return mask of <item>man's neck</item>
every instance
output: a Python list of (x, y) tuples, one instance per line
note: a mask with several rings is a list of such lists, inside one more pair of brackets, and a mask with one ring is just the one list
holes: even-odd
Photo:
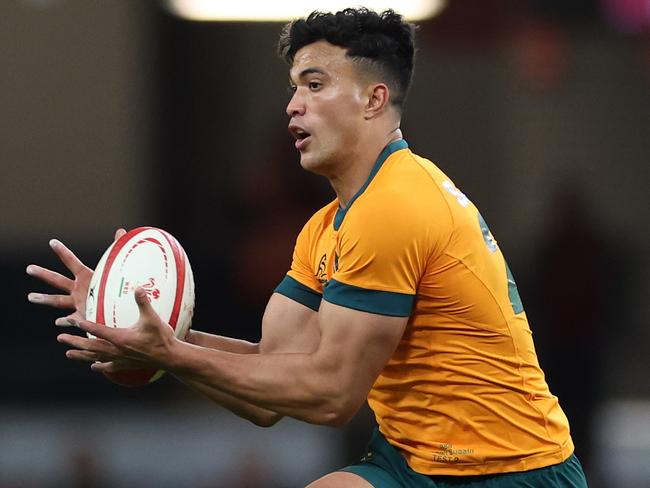
[(328, 178), (338, 197), (339, 205), (343, 208), (347, 208), (351, 200), (361, 188), (367, 180), (379, 156), (384, 148), (392, 142), (402, 138), (401, 130), (398, 128), (391, 131), (382, 138), (379, 138), (374, 141), (361, 145), (362, 151), (351, 155), (350, 163), (341, 167), (337, 174)]

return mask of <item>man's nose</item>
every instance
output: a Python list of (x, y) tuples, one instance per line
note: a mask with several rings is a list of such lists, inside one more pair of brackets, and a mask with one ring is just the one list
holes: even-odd
[(286, 112), (288, 116), (293, 117), (299, 115), (304, 115), (305, 111), (305, 106), (304, 101), (296, 90), (291, 98), (286, 108)]

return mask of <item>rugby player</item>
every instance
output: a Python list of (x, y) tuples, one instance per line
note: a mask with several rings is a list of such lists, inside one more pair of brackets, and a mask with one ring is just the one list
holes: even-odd
[(279, 41), (280, 52), (290, 65), (289, 78), (293, 95), (286, 109), (302, 168), (328, 178), (337, 198), (314, 214), (297, 237), (291, 268), (270, 298), (262, 322), (261, 342), (252, 343), (191, 330), (185, 341), (178, 340), (154, 312), (141, 288), (135, 293), (141, 317), (132, 329), (112, 329), (83, 320), (83, 309), (90, 272), (61, 242), (53, 241), (53, 249), (76, 277), (72, 279), (33, 265), (27, 272), (65, 291), (59, 296), (32, 294), (30, 300), (76, 310), (56, 323), (76, 325), (98, 339), (62, 334), (57, 339), (70, 346), (68, 358), (91, 362), (93, 371), (106, 372), (149, 366), (165, 369), (191, 387), (258, 425), (271, 426), (285, 415), (311, 423), (339, 426), (349, 421), (367, 400), (379, 424), (361, 461), (310, 483), (309, 488), (373, 487), (587, 487), (585, 478), (574, 452), (567, 419), (547, 385), (537, 359), (528, 321), (513, 277), (496, 241), (475, 205), (434, 163), (412, 152), (399, 127), (411, 79), (414, 59), (414, 27), (390, 9), (380, 14), (361, 8), (311, 15), (288, 24)]

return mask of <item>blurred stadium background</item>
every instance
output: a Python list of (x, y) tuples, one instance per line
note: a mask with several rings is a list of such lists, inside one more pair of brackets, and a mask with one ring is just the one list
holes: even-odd
[[(10, 0), (0, 2), (0, 299), (2, 304), (0, 374), (0, 487), (79, 486), (293, 487), (360, 457), (373, 419), (363, 410), (349, 427), (339, 430), (285, 421), (269, 430), (255, 428), (180, 387), (169, 377), (141, 390), (125, 390), (109, 383), (80, 364), (67, 361), (52, 324), (57, 313), (26, 303), (26, 292), (44, 288), (23, 273), (29, 262), (62, 269), (46, 244), (51, 237), (62, 239), (93, 267), (118, 226), (157, 225), (170, 231), (180, 239), (192, 260), (198, 290), (194, 328), (255, 340), (259, 338), (259, 318), (269, 294), (289, 266), (293, 241), (303, 222), (333, 195), (323, 180), (301, 171), (285, 125), (287, 68), (273, 51), (281, 24), (196, 22), (178, 19), (156, 1)], [(501, 245), (517, 278), (550, 386), (569, 415), (578, 449), (594, 488), (650, 488), (650, 230), (650, 0), (449, 0), (439, 16), (420, 22), (417, 68), (403, 127), (412, 149), (436, 161), (479, 207)]]

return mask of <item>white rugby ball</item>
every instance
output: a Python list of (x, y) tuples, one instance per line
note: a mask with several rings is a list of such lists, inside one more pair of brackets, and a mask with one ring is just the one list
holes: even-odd
[[(132, 327), (139, 318), (139, 310), (133, 293), (137, 287), (145, 288), (153, 308), (161, 318), (173, 328), (176, 337), (184, 338), (191, 325), (194, 308), (195, 295), (193, 275), (187, 255), (177, 240), (166, 231), (152, 227), (140, 227), (130, 231), (117, 240), (105, 251), (94, 272), (90, 282), (86, 303), (86, 319), (110, 327)], [(139, 369), (106, 374), (112, 381), (127, 386), (141, 386), (154, 381), (164, 374), (163, 370)]]

